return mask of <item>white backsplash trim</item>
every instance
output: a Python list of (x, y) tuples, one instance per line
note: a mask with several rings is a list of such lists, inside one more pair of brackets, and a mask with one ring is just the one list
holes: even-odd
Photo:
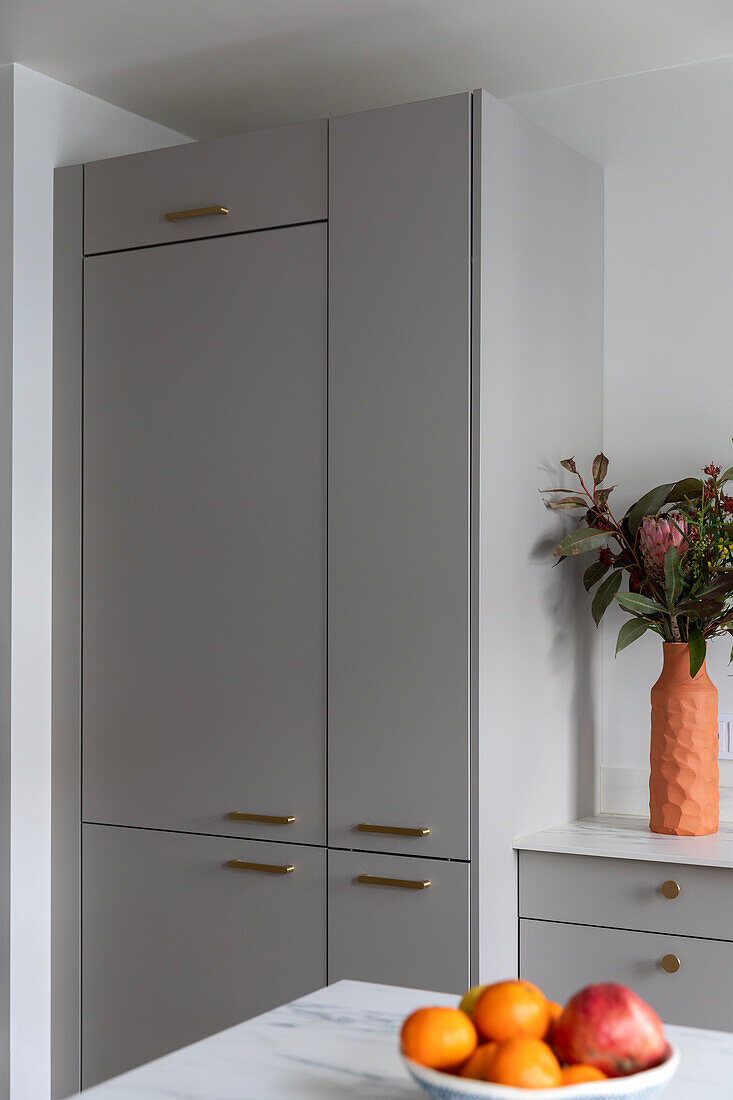
[[(600, 807), (602, 813), (616, 814), (643, 815), (648, 814), (648, 769), (601, 766)], [(719, 761), (720, 775), (720, 820), (733, 822), (733, 760), (721, 760)]]

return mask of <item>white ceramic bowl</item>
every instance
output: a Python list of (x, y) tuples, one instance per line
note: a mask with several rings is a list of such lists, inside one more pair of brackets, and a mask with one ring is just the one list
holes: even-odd
[(418, 1064), (403, 1056), (403, 1061), (410, 1075), (422, 1088), (432, 1100), (528, 1100), (531, 1096), (539, 1100), (649, 1100), (662, 1094), (679, 1066), (680, 1052), (670, 1045), (667, 1057), (659, 1066), (630, 1076), (547, 1089), (528, 1090), (445, 1074)]

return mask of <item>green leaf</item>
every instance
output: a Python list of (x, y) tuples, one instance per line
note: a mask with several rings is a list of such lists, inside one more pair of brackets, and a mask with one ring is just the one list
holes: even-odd
[(691, 624), (688, 635), (690, 662), (690, 674), (693, 679), (700, 670), (704, 662), (706, 653), (706, 642), (701, 630), (697, 624)]
[(674, 545), (669, 547), (665, 554), (664, 562), (665, 582), (665, 593), (669, 609), (674, 608), (681, 595), (683, 585), (683, 581), (679, 557), (677, 549)]
[(730, 467), (722, 473), (718, 479), (718, 483), (722, 484), (732, 479), (733, 479), (733, 467)]
[(644, 620), (635, 618), (627, 621), (621, 627), (618, 634), (615, 653), (617, 654), (640, 637), (650, 628), (650, 624)]
[(609, 462), (608, 458), (601, 452), (594, 458), (592, 468), (592, 474), (595, 487), (603, 482), (608, 470)]
[(559, 543), (556, 553), (568, 556), (575, 555), (604, 547), (608, 540), (608, 534), (604, 532), (599, 532), (591, 528), (583, 526), (568, 533)]
[(620, 586), (622, 578), (623, 570), (617, 570), (604, 580), (597, 590), (592, 602), (591, 609), (593, 618), (597, 626), (599, 625), (603, 615), (613, 599)]
[(588, 510), (588, 502), (577, 496), (568, 496), (556, 501), (545, 500), (545, 506), (551, 509), (576, 509), (580, 508)]
[(583, 576), (583, 584), (587, 592), (603, 577), (610, 567), (609, 565), (605, 565), (599, 561), (596, 561), (587, 568)]
[(627, 511), (626, 515), (631, 535), (635, 537), (641, 522), (645, 515), (655, 515), (668, 499), (668, 495), (673, 488), (675, 483), (669, 483), (655, 487), (641, 498)]
[(623, 609), (638, 615), (653, 615), (661, 613), (666, 613), (666, 608), (656, 601), (634, 592), (616, 594), (615, 598)]
[(675, 483), (668, 493), (666, 503), (681, 502), (687, 500), (695, 500), (701, 496), (703, 489), (703, 483), (701, 479), (697, 478), (685, 478)]

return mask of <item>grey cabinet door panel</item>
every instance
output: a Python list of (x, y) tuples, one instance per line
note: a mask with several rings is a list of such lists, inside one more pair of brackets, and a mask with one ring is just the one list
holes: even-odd
[[(733, 869), (656, 862), (522, 851), (519, 855), (520, 890), (520, 915), (532, 918), (719, 939), (733, 938), (730, 915), (733, 908)], [(670, 880), (679, 886), (679, 895), (668, 900), (662, 892), (662, 885)]]
[[(82, 1083), (84, 1088), (322, 986), (325, 982), (325, 850), (306, 846), (256, 842), (133, 829), (88, 825), (83, 827), (82, 1006)], [(294, 868), (291, 874), (229, 868), (231, 859)]]
[[(327, 215), (328, 131), (325, 119), (207, 141), (188, 144), (90, 163), (85, 166), (85, 253), (96, 253), (325, 219)], [(224, 205), (229, 214), (192, 217), (173, 222), (164, 219), (167, 212), (204, 208)]]
[[(325, 686), (326, 227), (313, 225), (87, 258), (85, 278), (83, 553), (83, 816), (86, 821), (323, 844), (325, 840)], [(289, 826), (229, 821), (229, 811), (296, 817)]]
[[(328, 909), (329, 917), (328, 966), (329, 982), (351, 979), (422, 988), (461, 992), (469, 986), (469, 865), (465, 863), (421, 859), (361, 852), (328, 851)], [(411, 882), (430, 881), (427, 889), (415, 889), (394, 885), (365, 884), (357, 880), (362, 875)]]
[[(577, 990), (591, 983), (614, 981), (630, 987), (653, 1006), (665, 1022), (674, 1024), (721, 1030), (733, 1030), (733, 987), (729, 979), (733, 966), (733, 943), (686, 937), (522, 919), (520, 923), (520, 975), (538, 985), (549, 998), (563, 1003)], [(661, 959), (668, 954), (675, 954), (682, 964), (676, 973), (668, 973), (661, 968)]]
[[(330, 128), (329, 570), (329, 842), (336, 846), (459, 858), (468, 858), (469, 732), (469, 520), (470, 156), (470, 95), (461, 95), (333, 120)], [(361, 822), (432, 830), (421, 839), (354, 832)]]

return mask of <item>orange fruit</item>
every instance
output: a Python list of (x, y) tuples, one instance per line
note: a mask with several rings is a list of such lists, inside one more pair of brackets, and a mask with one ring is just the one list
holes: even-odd
[(554, 1029), (563, 1012), (563, 1006), (557, 1002), (547, 1001), (550, 1018), (547, 1030), (543, 1037), (547, 1042), (551, 1042)]
[(401, 1044), (403, 1053), (414, 1061), (434, 1069), (448, 1071), (456, 1069), (471, 1056), (477, 1046), (477, 1037), (475, 1027), (465, 1014), (456, 1008), (440, 1007), (426, 1007), (414, 1011), (404, 1022), (401, 1032)]
[(562, 1068), (562, 1085), (569, 1085), (579, 1083), (600, 1081), (608, 1079), (606, 1074), (594, 1066), (583, 1064), (576, 1064)]
[(521, 1088), (536, 1089), (561, 1086), (562, 1082), (562, 1072), (559, 1062), (550, 1047), (540, 1039), (529, 1037), (517, 1037), (505, 1041), (499, 1044), (487, 1067), (486, 1081)]
[(458, 1008), (472, 1019), (475, 1005), (479, 997), (487, 987), (485, 984), (471, 987), (464, 995)]
[(511, 980), (488, 985), (474, 1006), (473, 1021), (480, 1037), (485, 1041), (502, 1041), (523, 1036), (540, 1039), (547, 1033), (550, 1017), (548, 1003), (539, 989), (530, 982)]
[(486, 1080), (486, 1073), (490, 1059), (492, 1058), (497, 1048), (497, 1043), (491, 1042), (479, 1046), (460, 1069), (459, 1074), (462, 1077), (471, 1078), (481, 1080)]

